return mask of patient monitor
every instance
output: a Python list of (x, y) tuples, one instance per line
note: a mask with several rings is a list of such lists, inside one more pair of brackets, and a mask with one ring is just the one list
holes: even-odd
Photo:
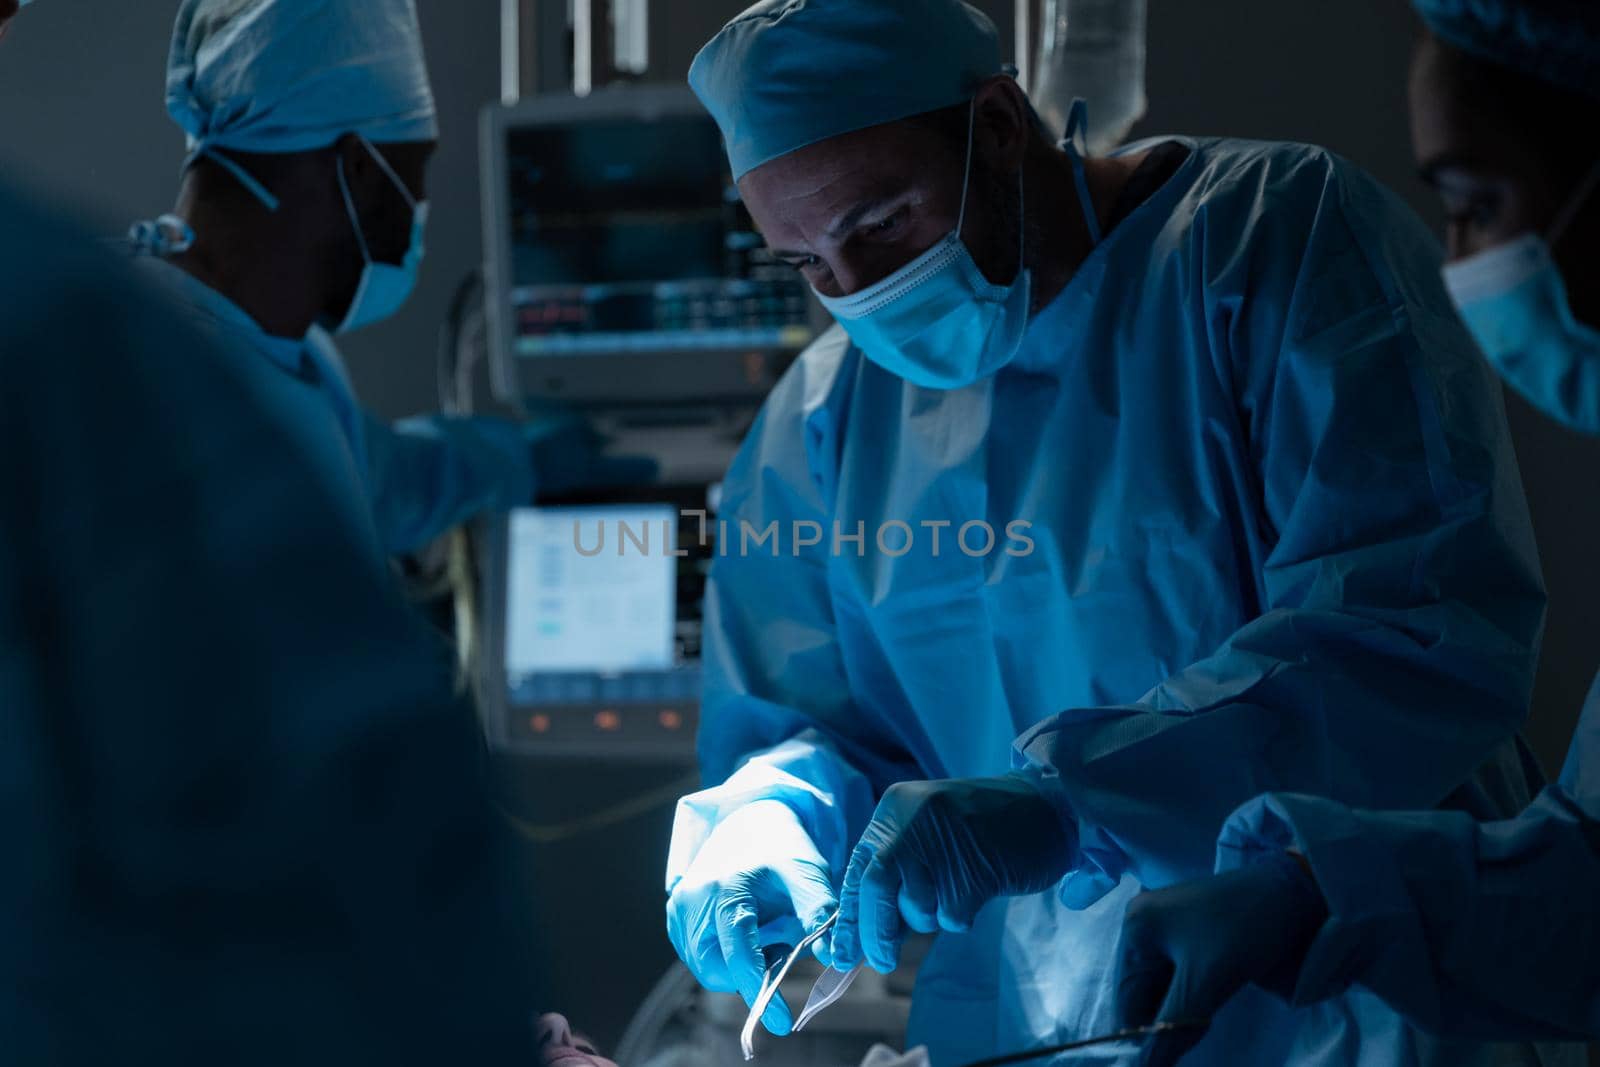
[(701, 604), (713, 546), (715, 487), (768, 390), (826, 321), (797, 272), (773, 259), (738, 197), (716, 125), (687, 89), (627, 87), (582, 96), (550, 95), (487, 109), (482, 124), (485, 299), (492, 378), (498, 398), (526, 410), (555, 406), (580, 413), (628, 453), (648, 454), (659, 462), (658, 485), (547, 500), (490, 524), (481, 570), (483, 649), (476, 678), (495, 747), (519, 754), (691, 761), (699, 708)]
[(738, 197), (715, 123), (687, 89), (630, 87), (602, 91), (586, 97), (550, 95), (487, 110), (482, 129), (482, 176), (493, 380), (500, 398), (517, 403), (544, 400), (582, 407), (749, 401), (764, 396), (793, 357), (813, 339), (816, 322), (803, 279), (770, 256)]

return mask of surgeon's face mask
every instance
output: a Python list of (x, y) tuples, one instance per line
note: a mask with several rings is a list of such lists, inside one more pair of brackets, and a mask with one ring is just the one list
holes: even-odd
[(1600, 435), (1600, 332), (1576, 319), (1572, 311), (1566, 285), (1550, 250), (1600, 183), (1600, 167), (1597, 163), (1545, 236), (1529, 234), (1444, 266), (1444, 281), (1461, 315), (1483, 352), (1503, 377), (1536, 407), (1572, 428)]
[(412, 223), (409, 246), (400, 265), (376, 262), (371, 255), (345, 174), (341, 156), (338, 165), (338, 180), (350, 220), (365, 264), (353, 300), (345, 317), (335, 329), (335, 333), (347, 333), (390, 317), (404, 305), (415, 289), (424, 252), (424, 239), (430, 203), (417, 201), (383, 156), (363, 137), (361, 142), (412, 209)]
[(817, 293), (818, 298), (866, 355), (885, 369), (917, 385), (938, 389), (959, 389), (994, 373), (1017, 356), (1026, 330), (1031, 304), (1031, 272), (1023, 266), (1011, 286), (995, 285), (986, 279), (961, 238), (967, 199), (973, 147), (971, 116), (961, 208), (955, 230), (904, 267), (861, 291), (839, 298)]

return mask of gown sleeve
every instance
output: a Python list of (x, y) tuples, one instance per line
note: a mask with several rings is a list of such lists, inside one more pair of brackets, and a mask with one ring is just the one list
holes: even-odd
[(369, 414), (364, 415), (367, 469), (372, 490), (374, 515), (386, 552), (400, 555), (418, 549), (456, 525), (481, 514), (508, 510), (532, 502), (535, 487), (530, 448), (522, 429), (512, 421), (487, 417), (420, 416), (388, 424)]
[(1229, 819), (1218, 842), (1218, 869), (1235, 870), (1285, 849), (1304, 855), (1329, 906), (1329, 918), (1306, 956), (1295, 993), (1297, 1002), (1315, 1002), (1357, 984), (1371, 990), (1418, 1027), (1446, 1037), (1490, 1039), (1591, 1039), (1600, 1034), (1600, 795), (1600, 700), (1600, 693), (1589, 701), (1561, 777), (1515, 818), (1481, 823), (1460, 812), (1383, 812), (1354, 810), (1331, 800), (1279, 793), (1250, 801)]

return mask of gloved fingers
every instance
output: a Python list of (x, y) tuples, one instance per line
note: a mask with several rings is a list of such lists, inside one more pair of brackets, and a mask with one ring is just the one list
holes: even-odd
[(678, 892), (670, 893), (666, 906), (666, 923), (669, 939), (679, 957), (686, 965), (690, 964), (691, 954), (688, 949), (687, 915), (691, 908), (687, 902), (681, 899)]
[(679, 957), (701, 985), (714, 992), (733, 993), (737, 989), (731, 978), (719, 943), (713, 909), (708, 903), (684, 899), (676, 892), (668, 900), (668, 935)]
[(861, 949), (869, 965), (883, 974), (891, 973), (898, 966), (898, 957), (903, 934), (899, 904), (900, 891), (903, 884), (899, 865), (878, 855), (867, 867), (862, 876), (858, 899)]
[(957, 893), (952, 891), (941, 894), (937, 916), (939, 927), (945, 931), (961, 933), (971, 930), (978, 913), (988, 900), (972, 892)]
[(1116, 983), (1120, 1024), (1125, 1028), (1149, 1025), (1160, 1019), (1177, 970), (1171, 959), (1165, 953), (1148, 953), (1137, 947), (1130, 947), (1125, 944), (1118, 968)]
[[(727, 897), (716, 909), (716, 933), (722, 957), (726, 964), (729, 979), (747, 1005), (753, 1007), (759, 996), (767, 966), (762, 947), (756, 904), (749, 896)], [(774, 995), (763, 1015), (762, 1024), (777, 1037), (788, 1034), (792, 1026), (790, 1012), (781, 997)]]
[(938, 916), (942, 904), (935, 879), (922, 863), (916, 861), (914, 857), (905, 857), (896, 864), (901, 882), (897, 900), (900, 914), (906, 925), (920, 933), (934, 933), (939, 929)]
[[(839, 911), (839, 903), (825, 874), (819, 870), (815, 894), (808, 895), (808, 905), (796, 905), (804, 911), (798, 920), (804, 936), (808, 936)], [(811, 952), (825, 965), (832, 965), (831, 932), (812, 943)]]
[[(1156, 1012), (1153, 1022), (1191, 1023), (1202, 1020), (1208, 1021), (1212, 1013), (1209, 1007), (1197, 1002), (1208, 993), (1207, 987), (1214, 978), (1196, 971), (1189, 960), (1166, 960), (1170, 975), (1166, 995)], [(1208, 1032), (1204, 1026), (1187, 1026), (1179, 1029), (1159, 1034), (1150, 1039), (1146, 1061), (1151, 1067), (1170, 1067), (1177, 1064)]]
[(853, 851), (842, 882), (838, 905), (838, 918), (832, 931), (830, 950), (833, 966), (839, 969), (851, 969), (862, 960), (860, 922), (860, 890), (863, 876), (876, 851), (863, 843), (858, 843)]

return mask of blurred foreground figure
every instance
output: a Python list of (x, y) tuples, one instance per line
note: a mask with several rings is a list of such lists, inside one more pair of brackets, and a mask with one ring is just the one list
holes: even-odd
[(7, 1062), (34, 1064), (355, 1064), (528, 1063), (530, 994), (501, 892), (472, 713), (452, 697), (444, 653), (398, 598), (364, 507), (314, 458), (319, 442), (283, 398), (263, 394), (119, 260), (0, 189), (0, 687), (0, 809), (7, 851), (0, 883), (0, 1022)]

